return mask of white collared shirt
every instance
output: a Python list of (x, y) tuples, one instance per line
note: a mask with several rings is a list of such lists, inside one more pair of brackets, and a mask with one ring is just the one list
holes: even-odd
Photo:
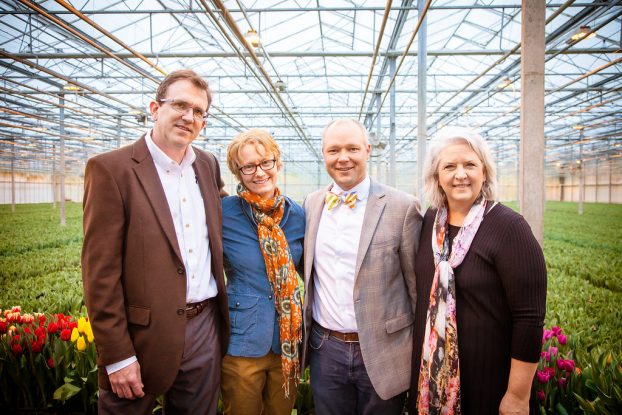
[[(197, 155), (189, 145), (180, 164), (173, 160), (162, 151), (153, 141), (151, 129), (145, 136), (146, 143), (153, 160), (164, 191), (173, 221), (180, 252), (186, 269), (186, 303), (199, 302), (216, 296), (218, 291), (215, 279), (211, 272), (211, 255), (209, 246), (206, 216), (203, 200), (193, 167), (192, 167)], [(106, 366), (107, 373), (111, 374), (128, 366), (137, 360), (136, 355), (121, 361)]]
[[(357, 332), (357, 325), (355, 316), (353, 295), (355, 279), (355, 271), (360, 238), (370, 187), (370, 179), (368, 175), (363, 181), (345, 193), (357, 191), (357, 201), (355, 207), (351, 209), (343, 203), (329, 211), (325, 204), (321, 216), (315, 246), (314, 263), (315, 277), (314, 281), (313, 318), (322, 326), (328, 329), (343, 332)], [(334, 183), (331, 192), (338, 194), (343, 190)]]
[(172, 218), (179, 247), (186, 270), (186, 303), (199, 302), (216, 296), (218, 292), (215, 279), (211, 271), (211, 256), (208, 238), (208, 231), (204, 204), (196, 176), (192, 165), (197, 157), (193, 149), (189, 145), (180, 164), (170, 158), (153, 142), (150, 131), (146, 136), (146, 142), (152, 157), (166, 196)]

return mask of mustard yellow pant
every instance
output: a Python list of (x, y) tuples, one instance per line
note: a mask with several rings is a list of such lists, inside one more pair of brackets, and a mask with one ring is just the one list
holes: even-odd
[(281, 363), (281, 356), (270, 351), (267, 355), (259, 358), (239, 357), (226, 355), (222, 362), (221, 389), (225, 415), (290, 415), (295, 402), (298, 384), (298, 380), (290, 382), (289, 398), (285, 398), (284, 381)]

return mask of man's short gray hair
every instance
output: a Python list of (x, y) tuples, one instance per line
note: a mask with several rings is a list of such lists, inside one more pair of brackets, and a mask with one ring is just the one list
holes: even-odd
[(477, 133), (469, 128), (457, 127), (447, 127), (439, 131), (436, 136), (432, 139), (424, 165), (423, 173), (424, 175), (424, 195), (427, 202), (434, 208), (439, 208), (447, 203), (446, 196), (439, 183), (438, 170), (440, 153), (446, 148), (454, 144), (465, 143), (469, 145), (479, 158), (483, 165), (484, 173), (486, 177), (481, 190), (481, 194), (488, 200), (497, 200), (497, 183), (496, 170), (490, 150), (485, 140)]

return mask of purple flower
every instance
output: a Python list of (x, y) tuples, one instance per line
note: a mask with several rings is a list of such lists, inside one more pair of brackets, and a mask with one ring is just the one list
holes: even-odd
[(545, 384), (550, 380), (552, 375), (547, 371), (545, 370), (541, 371), (539, 369), (536, 373), (536, 376), (539, 382), (543, 384)]
[(558, 379), (558, 385), (560, 389), (565, 389), (567, 381), (567, 378), (561, 377), (559, 378)]

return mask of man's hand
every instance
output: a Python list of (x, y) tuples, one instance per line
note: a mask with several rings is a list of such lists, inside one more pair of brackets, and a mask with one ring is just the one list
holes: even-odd
[(142, 398), (144, 395), (143, 388), (144, 386), (141, 379), (140, 368), (138, 361), (137, 361), (109, 375), (109, 378), (113, 393), (115, 393), (119, 398), (123, 398), (133, 400), (137, 398)]

